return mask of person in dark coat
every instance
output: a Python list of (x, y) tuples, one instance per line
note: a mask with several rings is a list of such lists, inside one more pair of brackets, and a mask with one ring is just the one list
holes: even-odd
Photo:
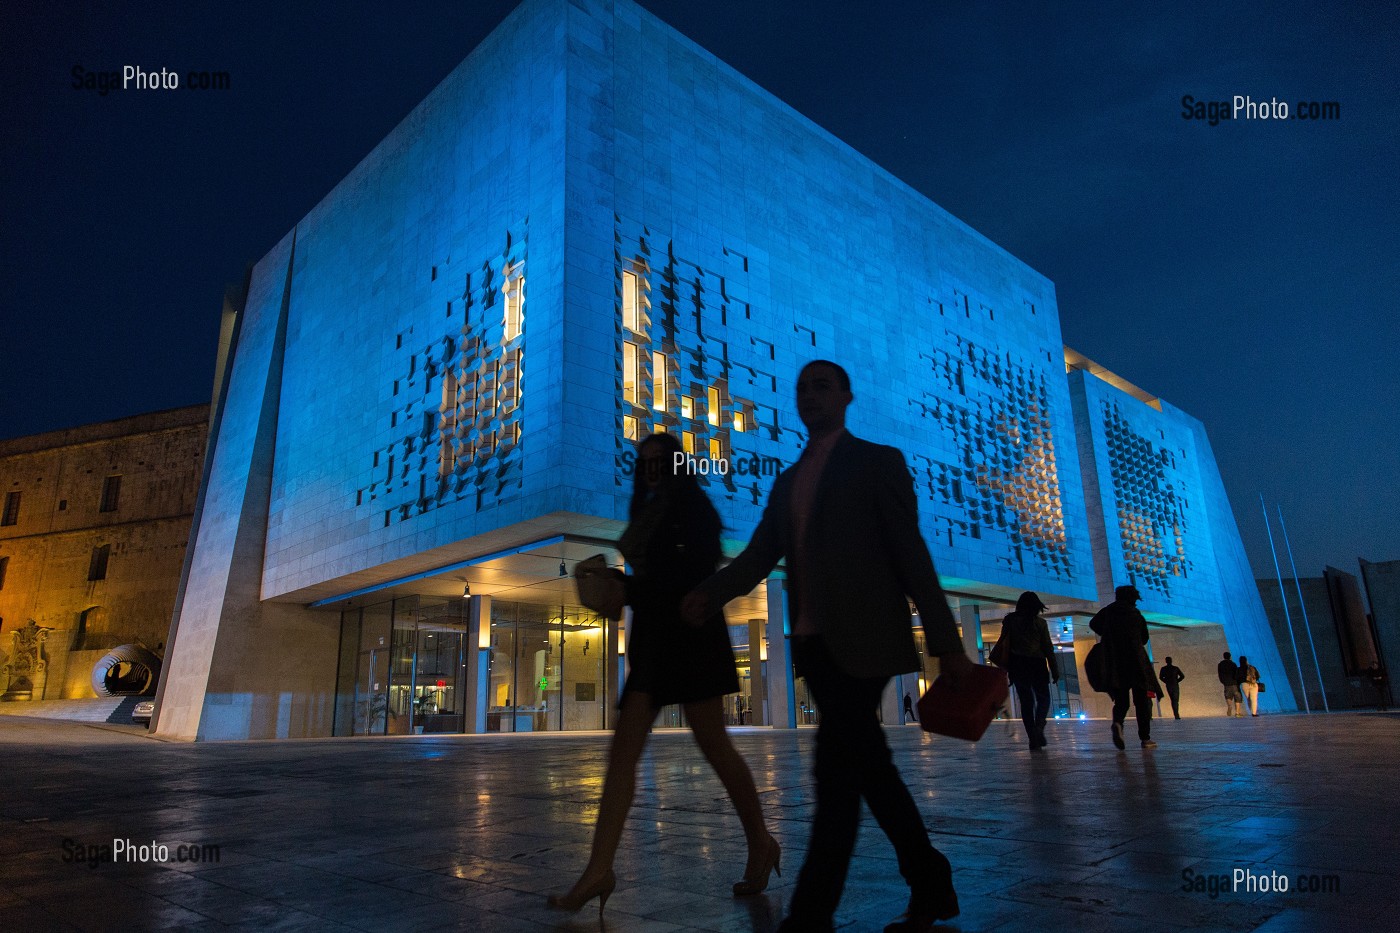
[(1125, 749), (1123, 729), (1130, 698), (1135, 709), (1139, 736), (1143, 748), (1155, 748), (1157, 743), (1150, 738), (1151, 710), (1148, 692), (1162, 693), (1145, 650), (1149, 637), (1146, 620), (1136, 606), (1141, 597), (1135, 586), (1125, 585), (1115, 589), (1115, 601), (1099, 611), (1090, 622), (1090, 629), (1102, 637), (1103, 649), (1107, 656), (1105, 665), (1109, 695), (1113, 700), (1112, 736), (1115, 747)]
[(1159, 673), (1159, 679), (1169, 698), (1175, 719), (1180, 720), (1179, 705), (1180, 689), (1179, 685), (1185, 676), (1181, 669), (1173, 664), (1172, 658), (1169, 656), (1165, 658), (1165, 664)]
[(1019, 597), (1016, 610), (1003, 619), (1003, 637), (1007, 639), (1007, 669), (1012, 685), (1016, 690), (1031, 750), (1038, 750), (1047, 744), (1044, 730), (1048, 714), (1050, 682), (1058, 682), (1060, 674), (1047, 623), (1038, 613), (1046, 607), (1036, 593), (1027, 590)]
[(1231, 652), (1223, 652), (1223, 659), (1218, 665), (1218, 679), (1223, 686), (1223, 690), (1227, 711), (1227, 717), (1233, 717), (1242, 716), (1242, 697), (1239, 686), (1239, 678), (1238, 667), (1231, 658)]
[(625, 579), (625, 601), (633, 610), (627, 641), (629, 672), (619, 704), (620, 713), (612, 742), (590, 859), (581, 878), (568, 893), (550, 896), (550, 906), (574, 912), (597, 896), (601, 908), (616, 885), (613, 862), (634, 793), (637, 766), (659, 708), (679, 702), (702, 754), (717, 773), (740, 818), (749, 850), (743, 879), (733, 885), (734, 895), (755, 895), (767, 887), (770, 872), (779, 870), (780, 845), (768, 832), (751, 772), (732, 744), (724, 727), (722, 697), (740, 690), (725, 619), (718, 610), (691, 624), (681, 618), (680, 601), (691, 588), (712, 574), (721, 556), (720, 517), (692, 474), (675, 467), (675, 455), (683, 450), (673, 434), (654, 434), (640, 442), (628, 526), (617, 545), (634, 572)]
[(885, 927), (886, 933), (923, 933), (960, 913), (949, 860), (933, 846), (921, 812), (895, 766), (878, 714), (889, 678), (921, 669), (910, 617), (910, 602), (916, 608), (925, 632), (925, 651), (939, 659), (939, 672), (955, 693), (965, 688), (973, 671), (918, 523), (918, 497), (901, 451), (854, 437), (845, 428), (846, 410), (853, 400), (849, 374), (835, 362), (820, 360), (806, 364), (798, 374), (796, 408), (810, 437), (799, 462), (776, 478), (761, 520), (743, 553), (684, 600), (681, 611), (696, 615), (751, 591), (784, 559), (787, 566), (792, 658), (819, 710), (814, 769), (816, 806), (806, 858), (779, 933), (819, 933), (832, 930), (860, 828), (862, 799), (894, 848), (899, 871), (911, 889), (905, 917)]

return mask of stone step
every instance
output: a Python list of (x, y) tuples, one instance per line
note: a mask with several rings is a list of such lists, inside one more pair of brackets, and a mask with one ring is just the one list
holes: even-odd
[[(106, 697), (108, 698), (4, 702), (0, 703), (0, 715), (20, 716), (82, 722), (104, 723), (109, 721), (124, 702), (130, 700), (132, 706), (142, 698), (128, 697)], [(128, 709), (125, 722), (130, 723), (130, 713)]]

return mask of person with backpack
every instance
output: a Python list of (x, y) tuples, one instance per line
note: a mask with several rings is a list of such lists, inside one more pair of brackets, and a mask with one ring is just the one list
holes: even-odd
[(1257, 700), (1259, 688), (1259, 672), (1254, 666), (1248, 663), (1246, 656), (1241, 655), (1237, 668), (1237, 673), (1239, 688), (1244, 698), (1239, 703), (1242, 717), (1245, 703), (1249, 706), (1251, 716), (1258, 717)]

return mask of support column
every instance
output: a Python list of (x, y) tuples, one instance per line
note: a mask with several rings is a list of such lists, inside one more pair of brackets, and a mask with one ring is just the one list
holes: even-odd
[(787, 601), (784, 579), (771, 578), (766, 581), (766, 592), (768, 612), (766, 623), (768, 646), (768, 675), (766, 681), (770, 722), (774, 728), (796, 729), (796, 713), (794, 677), (786, 631)]
[(491, 597), (482, 595), (469, 597), (466, 618), (466, 637), (469, 643), (463, 653), (466, 678), (466, 686), (464, 692), (464, 731), (470, 734), (484, 734), (486, 730), (486, 715), (489, 705), (489, 670), (491, 635)]
[(982, 653), (984, 647), (982, 636), (979, 605), (973, 604), (964, 604), (959, 602), (957, 608), (957, 616), (962, 628), (962, 641), (965, 649), (971, 658), (977, 663), (985, 663), (985, 658)]
[(608, 664), (607, 710), (605, 714), (605, 723), (610, 727), (615, 726), (615, 718), (617, 714), (618, 704), (626, 674), (626, 645), (631, 626), (632, 612), (630, 607), (624, 607), (621, 619), (607, 624), (608, 631), (606, 664)]
[(750, 676), (750, 701), (752, 705), (748, 725), (772, 725), (768, 707), (766, 681), (764, 670), (767, 651), (765, 644), (765, 620), (761, 618), (748, 619), (749, 666)]
[(882, 695), (881, 704), (881, 718), (883, 725), (892, 726), (900, 724), (903, 718), (902, 713), (902, 693), (900, 689), (901, 676), (895, 675), (888, 680)]

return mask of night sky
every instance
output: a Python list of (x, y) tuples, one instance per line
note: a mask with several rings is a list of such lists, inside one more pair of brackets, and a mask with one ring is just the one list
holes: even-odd
[[(1394, 3), (1178, 2), (1156, 13), (1119, 3), (852, 3), (845, 0), (643, 0), (643, 6), (1056, 282), (1065, 343), (1205, 422), (1256, 573), (1273, 575), (1258, 499), (1283, 508), (1301, 575), (1316, 576), (1327, 563), (1355, 573), (1357, 559), (1399, 559), (1399, 369), (1400, 71), (1394, 63), (1400, 15)], [(514, 0), (449, 3), (44, 3), (22, 0), (0, 7), (0, 438), (24, 435), (209, 400), (222, 294), (347, 173), (516, 5)], [(229, 73), (228, 91), (114, 92), (72, 89), (72, 69), (119, 71), (122, 65)], [(1338, 102), (1338, 121), (1185, 121), (1181, 97)]]

